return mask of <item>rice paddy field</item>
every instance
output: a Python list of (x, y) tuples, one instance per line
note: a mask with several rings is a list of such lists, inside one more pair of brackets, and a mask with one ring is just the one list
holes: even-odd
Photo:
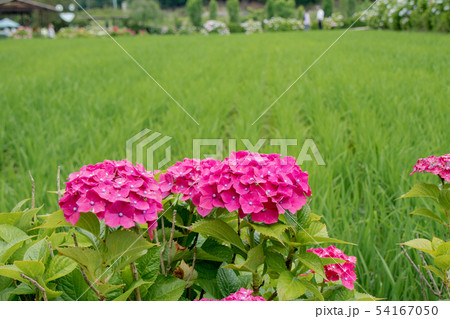
[(110, 159), (118, 160), (126, 157), (125, 141), (145, 128), (171, 137), (171, 163), (192, 156), (192, 140), (200, 138), (224, 139), (226, 152), (229, 139), (237, 139), (237, 149), (245, 149), (240, 139), (249, 139), (253, 145), (260, 139), (267, 139), (260, 152), (279, 152), (279, 147), (270, 145), (269, 139), (298, 139), (298, 145), (288, 147), (289, 155), (297, 156), (305, 139), (313, 139), (326, 164), (322, 167), (313, 161), (304, 162), (301, 168), (308, 171), (313, 194), (311, 205), (314, 212), (324, 216), (331, 236), (358, 244), (344, 247), (346, 253), (357, 257), (358, 290), (389, 300), (423, 300), (419, 280), (397, 244), (413, 238), (418, 234), (427, 238), (434, 234), (443, 237), (444, 229), (425, 219), (407, 215), (422, 202), (412, 199), (395, 200), (411, 187), (415, 180), (434, 181), (432, 175), (408, 176), (419, 157), (449, 153), (449, 118), (450, 36), (443, 34), (367, 31), (350, 31), (339, 41), (263, 116), (252, 125), (262, 113), (343, 31), (325, 32), (284, 33), (220, 36), (157, 36), (116, 38), (118, 42), (195, 118), (199, 126), (177, 106), (114, 42), (107, 38), (10, 40), (0, 41), (0, 212), (10, 211), (20, 200), (30, 197), (31, 183), (28, 174), (29, 169), (36, 182), (37, 204), (45, 204), (45, 212), (58, 209), (56, 196), (47, 192), (56, 189), (57, 166), (61, 166), (62, 178), (84, 165)]

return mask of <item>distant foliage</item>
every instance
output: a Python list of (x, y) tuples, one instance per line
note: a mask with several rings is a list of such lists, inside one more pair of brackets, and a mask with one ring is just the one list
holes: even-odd
[(202, 25), (202, 15), (203, 9), (202, 0), (188, 0), (187, 5), (188, 14), (191, 22), (195, 27), (201, 27)]
[(298, 13), (297, 17), (299, 21), (300, 20), (303, 21), (305, 13), (305, 9), (303, 5), (300, 5), (298, 9)]
[(326, 17), (330, 17), (332, 15), (333, 11), (334, 4), (334, 0), (324, 0), (322, 4), (322, 9), (324, 10), (325, 16)]
[(160, 8), (159, 3), (153, 0), (133, 0), (130, 9), (131, 9), (130, 20), (128, 24), (144, 28), (145, 27), (151, 25), (155, 25), (162, 21), (162, 12)]
[(275, 10), (274, 5), (275, 5), (274, 0), (267, 0), (266, 5), (266, 15), (268, 19), (273, 18), (275, 14)]
[(348, 0), (348, 5), (346, 13), (347, 16), (350, 17), (355, 13), (356, 9), (356, 0)]
[(217, 8), (218, 6), (216, 0), (211, 0), (209, 6), (209, 16), (210, 20), (216, 20), (217, 18)]
[(275, 16), (281, 17), (286, 19), (289, 18), (293, 18), (295, 15), (295, 1), (293, 0), (276, 0), (274, 6)]
[(227, 0), (226, 5), (229, 17), (230, 24), (231, 23), (239, 23), (239, 0)]

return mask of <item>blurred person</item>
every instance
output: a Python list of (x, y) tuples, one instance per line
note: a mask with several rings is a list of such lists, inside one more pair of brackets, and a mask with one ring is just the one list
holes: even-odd
[(52, 39), (55, 38), (55, 32), (53, 24), (49, 24), (48, 29), (48, 37)]
[(316, 17), (317, 17), (319, 29), (321, 30), (323, 27), (324, 13), (323, 9), (319, 7), (317, 13)]
[(309, 12), (310, 11), (306, 11), (303, 18), (304, 28), (304, 30), (310, 30), (311, 22), (311, 20)]

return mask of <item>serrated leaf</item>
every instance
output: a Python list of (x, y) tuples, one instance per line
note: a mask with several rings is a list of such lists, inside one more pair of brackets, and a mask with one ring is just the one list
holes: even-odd
[(43, 275), (45, 270), (45, 266), (42, 262), (38, 261), (34, 261), (28, 260), (30, 261), (15, 261), (14, 264), (21, 272), (30, 277), (35, 279)]
[(38, 241), (28, 248), (26, 252), (25, 253), (23, 260), (30, 260), (43, 261), (44, 258), (46, 254), (48, 247), (48, 243), (45, 239), (41, 239), (43, 240)]
[(146, 299), (150, 301), (177, 301), (181, 296), (187, 283), (182, 280), (172, 276), (167, 276), (167, 277), (160, 275), (156, 280), (154, 284), (150, 287), (146, 296)]
[(31, 200), (31, 198), (26, 198), (28, 199), (25, 199), (21, 201), (17, 204), (16, 205), (12, 210), (11, 212), (13, 213), (18, 212), (20, 211), (23, 205), (27, 202)]
[(323, 296), (315, 285), (309, 281), (304, 279), (300, 279), (301, 282), (306, 288), (308, 290), (314, 295), (316, 299), (320, 301), (324, 301), (324, 297)]
[[(433, 237), (432, 240), (432, 244), (433, 250), (436, 250), (438, 254), (439, 253), (441, 253), (438, 251), (438, 247), (446, 243), (443, 240), (436, 237)], [(447, 249), (444, 249), (444, 251), (447, 251)], [(442, 254), (445, 254), (445, 252), (442, 252)], [(443, 248), (445, 247), (444, 245)]]
[(245, 247), (237, 233), (233, 229), (233, 228), (223, 221), (219, 219), (213, 220), (201, 220), (197, 222), (190, 227), (189, 228), (191, 231), (199, 233), (204, 236), (211, 236), (225, 242), (230, 243), (239, 248), (245, 251)]
[[(100, 225), (98, 217), (94, 214), (89, 212), (90, 213), (81, 213), (79, 219), (74, 226), (85, 230), (89, 232), (98, 238), (100, 231)], [(66, 222), (64, 215), (61, 209), (45, 217), (46, 220), (44, 224), (41, 225), (34, 228), (35, 229), (43, 228), (48, 229), (63, 227), (75, 227), (70, 223)]]
[(347, 263), (347, 261), (342, 259), (330, 257), (321, 257), (320, 259), (322, 263), (324, 266), (327, 265), (338, 264), (343, 263)]
[(241, 223), (241, 227), (246, 227), (248, 226), (252, 228), (256, 231), (265, 236), (278, 241), (283, 244), (284, 244), (282, 240), (281, 239), (282, 234), (289, 228), (292, 227), (292, 226), (279, 223), (267, 225), (266, 224), (262, 224), (250, 223), (246, 221), (242, 221)]
[(450, 268), (450, 255), (442, 255), (435, 257), (434, 260), (435, 265), (441, 269), (445, 272)]
[(275, 252), (266, 251), (265, 254), (266, 257), (265, 262), (266, 267), (268, 272), (271, 277), (278, 278), (280, 273), (287, 270), (284, 257), (280, 254)]
[(61, 256), (58, 255), (53, 258), (50, 262), (48, 269), (46, 273), (46, 279), (45, 281), (46, 283), (64, 276), (70, 273), (77, 267), (77, 263), (69, 257)]
[(151, 283), (149, 282), (143, 281), (141, 278), (139, 281), (133, 282), (128, 290), (113, 300), (114, 301), (126, 301), (133, 291), (137, 288), (143, 285)]
[(324, 268), (324, 267), (321, 261), (320, 257), (315, 254), (310, 252), (305, 252), (307, 253), (302, 253), (297, 256), (297, 259), (310, 269), (321, 276), (326, 279)]
[(407, 242), (401, 244), (401, 245), (405, 245), (411, 247), (425, 252), (431, 255), (435, 255), (435, 253), (432, 247), (432, 244), (430, 240), (424, 239), (418, 238), (420, 239), (414, 239)]
[(17, 280), (22, 282), (26, 280), (19, 274), (21, 274), (21, 270), (14, 265), (3, 265), (1, 266), (0, 267), (0, 276), (2, 276)]
[(136, 267), (140, 276), (147, 282), (154, 282), (159, 272), (160, 266), (160, 253), (161, 247), (160, 246), (156, 247), (152, 247), (148, 249), (147, 253), (143, 256), (136, 260)]
[(429, 270), (439, 277), (443, 280), (445, 280), (446, 279), (444, 273), (442, 271), (431, 265), (426, 265), (428, 266), (421, 266), (424, 268)]
[(263, 264), (265, 259), (263, 247), (264, 246), (260, 245), (256, 247), (249, 250), (246, 261), (241, 265), (236, 265), (232, 264), (224, 266), (222, 267), (224, 268), (228, 268), (240, 271), (246, 271), (254, 273), (256, 273), (258, 267)]
[(118, 258), (123, 258), (123, 262), (120, 264), (128, 264), (131, 262), (144, 255), (150, 247), (155, 245), (147, 241), (141, 236), (136, 233), (130, 231), (124, 230), (120, 230), (110, 233), (106, 240), (107, 253), (105, 255), (107, 263), (110, 264), (115, 263)]
[(419, 197), (425, 197), (435, 199), (433, 200), (438, 201), (439, 195), (439, 188), (434, 184), (430, 184), (421, 182), (417, 182), (412, 188), (410, 191), (400, 197), (400, 198)]
[(4, 240), (6, 242), (11, 244), (16, 243), (25, 239), (28, 239), (29, 237), (25, 232), (18, 228), (14, 226), (6, 224), (2, 224), (4, 225), (0, 225), (0, 238)]
[(439, 203), (444, 209), (445, 210), (450, 210), (450, 189), (441, 189), (439, 195)]
[(293, 300), (298, 298), (306, 292), (306, 288), (304, 284), (289, 271), (284, 271), (286, 272), (281, 273), (278, 280), (277, 289), (279, 300), (282, 301)]
[(82, 275), (79, 269), (75, 269), (74, 271), (63, 277), (58, 280), (57, 288), (62, 291), (61, 298), (62, 300), (71, 301), (81, 300), (82, 301), (93, 300), (97, 300), (97, 297), (93, 291), (89, 287), (84, 280)]
[(12, 294), (18, 295), (22, 295), (35, 294), (36, 293), (35, 289), (32, 288), (28, 285), (24, 283), (20, 283), (11, 293)]
[(101, 268), (102, 262), (102, 255), (96, 250), (90, 248), (80, 247), (68, 247), (66, 248), (57, 248), (58, 252), (64, 256), (71, 258), (85, 269), (86, 269), (91, 278), (96, 278), (97, 270)]
[(355, 294), (354, 290), (350, 290), (348, 289), (343, 286), (336, 286), (332, 288), (331, 293), (331, 294), (327, 299), (327, 301), (347, 301), (354, 300), (355, 296)]
[(232, 269), (227, 269), (222, 267), (218, 270), (217, 275), (217, 284), (221, 293), (224, 297), (226, 297), (233, 293), (237, 291), (241, 288), (240, 285), (238, 277)]
[(430, 210), (426, 208), (417, 208), (411, 213), (409, 214), (414, 215), (416, 215), (426, 217), (431, 219), (442, 224), (444, 223), (440, 217), (437, 214)]

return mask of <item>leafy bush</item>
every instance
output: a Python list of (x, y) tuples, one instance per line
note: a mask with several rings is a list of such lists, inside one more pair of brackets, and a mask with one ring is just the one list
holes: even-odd
[(226, 3), (226, 5), (229, 17), (229, 22), (232, 23), (239, 23), (240, 18), (239, 15), (239, 0), (227, 0)]
[(274, 4), (274, 15), (285, 19), (292, 18), (295, 16), (295, 1), (293, 0), (276, 0)]
[(275, 14), (275, 0), (267, 0), (265, 7), (266, 11), (266, 15), (268, 19), (271, 19)]
[(233, 23), (228, 23), (228, 25), (227, 26), (230, 31), (230, 33), (243, 33), (245, 32), (245, 28), (241, 25), (243, 24)]
[(332, 15), (334, 6), (334, 0), (323, 0), (322, 4), (322, 8), (324, 11), (325, 17), (330, 17)]
[(263, 29), (262, 28), (262, 23), (259, 21), (249, 20), (241, 24), (241, 27), (244, 29), (246, 34), (258, 33), (262, 33)]
[(34, 196), (31, 209), (24, 209), (27, 200), (20, 203), (9, 213), (0, 213), (0, 295), (2, 300), (205, 300), (352, 300), (375, 299), (354, 290), (356, 259), (333, 246), (317, 249), (316, 244), (350, 244), (330, 237), (321, 217), (310, 210), (306, 200), (311, 194), (308, 182), (308, 175), (297, 166), (294, 158), (237, 151), (223, 161), (186, 159), (156, 175), (126, 161), (109, 161), (87, 166), (69, 176), (65, 192), (59, 191), (61, 209), (49, 215), (41, 213), (42, 207), (34, 208)]
[(279, 17), (273, 17), (272, 19), (266, 20), (264, 22), (264, 28), (265, 30), (270, 32), (287, 31), (296, 31), (301, 30), (304, 28), (303, 23), (302, 21), (294, 19), (286, 19)]
[[(432, 220), (445, 229), (444, 234), (444, 239), (432, 236), (431, 240), (423, 238), (416, 238), (401, 244), (404, 253), (418, 275), (421, 283), (425, 283), (425, 287), (421, 287), (422, 291), (426, 288), (441, 299), (450, 298), (448, 287), (448, 277), (447, 273), (450, 268), (450, 242), (447, 241), (450, 227), (450, 153), (440, 157), (431, 156), (424, 159), (419, 159), (413, 170), (412, 174), (419, 172), (428, 172), (436, 175), (439, 179), (439, 183), (429, 183), (417, 182), (410, 191), (400, 198), (425, 198), (431, 201), (439, 207), (437, 212), (428, 208), (417, 208), (410, 214), (417, 216), (424, 217)], [(420, 257), (419, 265), (416, 264), (402, 246), (407, 246), (416, 249)], [(433, 262), (430, 266), (425, 260), (425, 256), (423, 256), (423, 252), (427, 254)]]
[(133, 25), (140, 27), (146, 27), (150, 25), (155, 25), (161, 22), (162, 18), (162, 12), (160, 8), (159, 3), (153, 0), (147, 1), (149, 0), (133, 0), (130, 8), (131, 12), (129, 21), (127, 23), (130, 27)]
[(297, 18), (298, 20), (303, 21), (305, 14), (305, 10), (304, 5), (303, 7), (302, 5), (298, 7), (298, 11)]
[(203, 9), (202, 0), (188, 0), (186, 6), (190, 20), (193, 26), (197, 27), (201, 27), (202, 25), (202, 17)]
[(230, 31), (226, 24), (224, 22), (213, 20), (208, 20), (203, 26), (203, 27), (207, 34), (222, 34), (220, 35), (230, 34)]
[(209, 16), (210, 20), (216, 20), (217, 18), (217, 10), (218, 6), (216, 0), (211, 0), (209, 6)]
[(374, 28), (381, 29), (406, 30), (412, 29), (421, 30), (429, 30), (445, 32), (450, 32), (450, 5), (444, 1), (440, 0), (423, 1), (419, 0), (416, 6), (414, 2), (409, 2), (402, 0), (383, 0), (375, 4), (369, 12), (369, 25)]

